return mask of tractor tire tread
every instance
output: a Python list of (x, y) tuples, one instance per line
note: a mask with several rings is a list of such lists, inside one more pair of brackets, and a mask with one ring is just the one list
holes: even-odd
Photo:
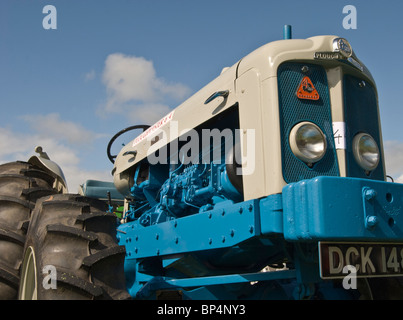
[[(57, 290), (44, 290), (39, 285), (37, 289), (38, 299), (94, 299), (99, 300), (120, 299), (127, 299), (131, 298), (126, 289), (123, 266), (125, 254), (125, 248), (117, 244), (116, 235), (117, 219), (113, 214), (107, 213), (108, 205), (103, 201), (75, 194), (57, 194), (39, 199), (33, 212), (31, 221), (28, 231), (25, 247), (33, 248), (38, 271), (46, 265), (53, 265), (57, 272)], [(38, 273), (38, 283), (44, 276)], [(72, 258), (65, 259), (67, 255)], [(57, 248), (57, 254), (53, 248)]]
[(0, 299), (5, 300), (16, 299), (18, 294), (20, 275), (19, 271), (23, 257), (23, 251), (32, 211), (38, 198), (44, 195), (58, 192), (53, 188), (54, 178), (50, 174), (39, 168), (27, 162), (19, 161), (0, 164)]

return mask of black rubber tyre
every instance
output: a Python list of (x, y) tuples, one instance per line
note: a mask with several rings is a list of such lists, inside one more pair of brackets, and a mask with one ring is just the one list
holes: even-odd
[(25, 240), (25, 236), (29, 221), (31, 212), (35, 205), (36, 200), (40, 197), (53, 194), (57, 192), (53, 187), (54, 177), (40, 169), (28, 163), (22, 162), (13, 162), (0, 165), (0, 300), (8, 300), (17, 298), (19, 283), (19, 271), (21, 264)]
[[(41, 198), (36, 204), (28, 231), (24, 252), (24, 259), (21, 274), (20, 299), (57, 300), (74, 300), (107, 299), (119, 300), (131, 298), (125, 289), (124, 265), (125, 247), (117, 245), (116, 236), (117, 219), (115, 215), (107, 212), (107, 205), (102, 201), (72, 194), (62, 194)], [(56, 288), (51, 288), (47, 285), (50, 275), (43, 271), (45, 266), (51, 266), (55, 271)]]

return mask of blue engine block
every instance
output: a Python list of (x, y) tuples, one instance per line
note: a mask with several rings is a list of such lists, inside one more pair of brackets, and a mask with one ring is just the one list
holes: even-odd
[[(154, 186), (150, 185), (152, 178), (132, 187), (132, 193), (135, 198), (140, 199), (135, 206), (132, 206), (130, 210), (126, 215), (129, 220), (133, 220), (139, 216), (139, 223), (144, 226), (148, 226), (181, 217), (210, 210), (219, 203), (227, 201), (230, 203), (238, 202), (243, 198), (237, 190), (230, 182), (227, 173), (226, 164), (214, 163), (210, 164), (204, 164), (180, 165), (169, 173), (169, 178), (160, 186), (158, 185)], [(151, 168), (150, 175), (154, 174), (153, 168)], [(155, 193), (159, 199), (155, 199)], [(144, 205), (141, 200), (145, 201)]]

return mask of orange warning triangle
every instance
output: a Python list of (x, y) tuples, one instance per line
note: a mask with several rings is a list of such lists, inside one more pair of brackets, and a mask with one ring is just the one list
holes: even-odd
[(318, 100), (319, 98), (319, 94), (313, 84), (311, 80), (308, 76), (305, 76), (302, 80), (298, 88), (297, 93), (297, 97), (300, 99), (314, 100)]

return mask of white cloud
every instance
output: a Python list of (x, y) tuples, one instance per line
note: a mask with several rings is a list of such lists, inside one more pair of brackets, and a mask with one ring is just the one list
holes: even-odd
[(80, 157), (88, 147), (82, 141), (93, 142), (99, 135), (89, 131), (76, 124), (66, 121), (61, 120), (59, 114), (50, 114), (48, 115), (26, 115), (20, 118), (29, 123), (32, 127), (32, 133), (20, 133), (8, 128), (0, 127), (0, 163), (4, 163), (16, 161), (27, 161), (31, 156), (35, 154), (34, 150), (36, 146), (40, 145), (49, 156), (51, 160), (57, 163), (63, 171), (69, 187), (69, 192), (74, 193), (78, 191), (78, 186), (86, 181), (90, 179), (108, 181), (112, 181), (109, 169), (104, 171), (88, 169), (82, 167), (82, 161)]
[(141, 57), (131, 57), (116, 53), (108, 56), (105, 62), (105, 68), (103, 74), (103, 80), (109, 95), (109, 100), (107, 106), (108, 109), (112, 107), (116, 103), (126, 102), (132, 100), (138, 100), (147, 102), (156, 100), (157, 96), (153, 92), (155, 88), (156, 73), (152, 63)]
[(399, 141), (384, 141), (385, 161), (385, 165), (387, 174), (393, 177), (396, 182), (403, 183), (403, 142)]
[(179, 83), (169, 84), (163, 79), (158, 77), (152, 61), (147, 60), (142, 57), (130, 56), (119, 53), (115, 53), (108, 56), (106, 60), (102, 78), (107, 90), (107, 101), (100, 112), (118, 113), (129, 116), (136, 124), (140, 123), (151, 124), (159, 119), (170, 111), (170, 107), (166, 104), (166, 100), (172, 99), (178, 102), (182, 101), (189, 95), (191, 90), (186, 86)]
[(87, 144), (92, 141), (96, 138), (96, 134), (86, 129), (82, 126), (76, 123), (59, 119), (60, 115), (56, 113), (53, 113), (45, 115), (25, 115), (20, 117), (30, 125), (32, 129), (36, 131), (41, 137), (47, 137), (51, 136), (55, 139), (61, 140), (65, 140), (69, 143), (82, 144)]
[(168, 114), (171, 110), (167, 105), (155, 103), (148, 103), (148, 104), (133, 106), (132, 110), (128, 111), (128, 115), (130, 119), (134, 119), (135, 124), (145, 124), (150, 125), (160, 120), (163, 116)]
[(9, 129), (5, 128), (0, 128), (0, 148), (1, 152), (0, 157), (0, 163), (26, 159), (28, 152), (33, 152), (35, 146), (34, 146), (32, 141), (37, 141), (37, 137), (31, 135), (27, 135), (16, 133)]
[(84, 74), (84, 80), (87, 82), (95, 79), (96, 74), (95, 70), (92, 70)]

